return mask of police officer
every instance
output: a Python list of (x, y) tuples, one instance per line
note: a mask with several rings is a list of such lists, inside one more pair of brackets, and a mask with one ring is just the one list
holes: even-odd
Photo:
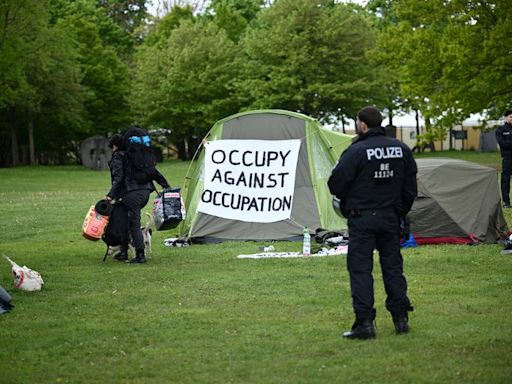
[(504, 208), (511, 208), (510, 201), (510, 179), (512, 171), (512, 108), (504, 112), (505, 123), (496, 130), (496, 138), (499, 145), (502, 159), (501, 188), (502, 199)]
[(328, 185), (332, 194), (339, 198), (342, 213), (348, 219), (349, 245), (347, 260), (347, 268), (349, 272), (353, 307), (356, 319), (351, 331), (345, 332), (342, 336), (353, 339), (369, 339), (375, 337), (374, 321), (376, 313), (374, 306), (373, 278), (372, 273), (374, 248), (379, 251), (380, 261), (387, 298), (386, 307), (391, 314), (397, 333), (407, 333), (409, 329), (408, 324), (408, 312), (413, 309), (407, 296), (407, 285), (403, 270), (403, 261), (400, 249), (400, 221), (410, 209), (417, 193), (417, 183), (416, 179), (417, 167), (411, 151), (406, 145), (395, 139), (385, 136), (385, 130), (381, 127), (382, 117), (380, 111), (373, 107), (365, 107), (358, 112), (356, 125), (358, 137), (342, 154), (328, 181)]

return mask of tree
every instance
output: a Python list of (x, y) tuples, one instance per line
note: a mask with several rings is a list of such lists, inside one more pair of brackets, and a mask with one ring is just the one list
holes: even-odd
[(155, 25), (151, 28), (149, 33), (145, 40), (145, 46), (149, 46), (158, 45), (161, 49), (174, 29), (178, 27), (182, 21), (189, 20), (187, 21), (195, 22), (195, 18), (193, 13), (193, 9), (189, 6), (182, 7), (178, 6), (175, 6), (162, 17), (155, 20)]
[[(78, 132), (84, 116), (82, 88), (80, 86), (81, 75), (79, 66), (75, 59), (76, 52), (66, 31), (55, 25), (49, 25), (46, 35), (38, 36), (45, 50), (28, 63), (26, 69), (27, 79), (33, 88), (34, 94), (31, 104), (27, 106), (27, 115), (29, 150), (31, 164), (37, 163), (36, 142), (40, 153), (45, 152), (52, 152), (60, 163), (64, 162), (61, 152), (67, 144), (67, 138), (72, 139), (73, 133)], [(41, 36), (46, 36), (44, 40)]]
[(208, 8), (208, 10), (215, 24), (220, 28), (224, 29), (228, 35), (233, 41), (237, 42), (245, 31), (250, 22), (255, 19), (256, 16), (263, 6), (263, 1), (259, 0), (212, 0)]
[[(18, 111), (24, 109), (35, 97), (33, 88), (28, 81), (26, 74), (26, 65), (41, 51), (36, 40), (45, 24), (46, 12), (44, 4), (36, 1), (28, 2), (10, 0), (0, 4), (0, 20), (1, 24), (0, 35), (0, 90), (0, 110), (6, 121), (6, 134), (1, 136), (10, 138), (11, 159), (10, 163), (15, 166), (20, 162), (18, 135)], [(3, 159), (4, 165), (8, 159)]]
[(130, 77), (128, 66), (121, 59), (118, 45), (112, 44), (121, 29), (100, 9), (96, 8), (89, 1), (75, 2), (66, 16), (59, 23), (72, 38), (76, 45), (81, 73), (81, 84), (84, 89), (84, 106), (87, 111), (85, 124), (84, 135), (102, 134), (119, 131), (124, 128), (132, 121), (128, 98), (130, 86)]
[[(400, 94), (400, 85), (401, 81), (399, 71), (397, 67), (393, 62), (382, 56), (379, 49), (381, 45), (377, 44), (368, 56), (375, 66), (375, 70), (381, 72), (377, 77), (382, 85), (379, 88), (381, 94), (382, 104), (389, 120), (388, 124), (393, 126), (393, 118), (398, 110), (409, 110), (411, 106)], [(393, 25), (397, 25), (398, 21), (392, 6), (392, 0), (370, 0), (367, 4), (366, 8), (373, 16), (373, 23), (376, 27), (377, 31), (377, 43), (385, 35), (385, 31)]]
[(207, 8), (207, 4), (210, 0), (154, 0), (157, 16), (164, 15), (172, 11), (175, 7), (184, 8), (189, 8), (195, 13), (200, 13)]
[(106, 9), (108, 17), (121, 27), (126, 34), (131, 35), (143, 24), (148, 16), (147, 9), (146, 0), (96, 0), (102, 8)]
[[(65, 33), (49, 23), (48, 3), (44, 1), (29, 2), (11, 1), (0, 7), (3, 23), (3, 32), (0, 44), (0, 84), (3, 91), (0, 96), (0, 115), (7, 116), (11, 139), (10, 147), (12, 155), (11, 162), (2, 157), (1, 165), (17, 165), (20, 161), (20, 147), (29, 149), (22, 154), (28, 153), (28, 159), (31, 164), (36, 164), (36, 142), (42, 150), (41, 140), (37, 140), (45, 123), (39, 116), (52, 116), (67, 124), (71, 121), (79, 121), (80, 90), (78, 84), (78, 72), (73, 58), (74, 52)], [(49, 105), (60, 106), (62, 112), (50, 110)], [(28, 127), (26, 133), (17, 129), (22, 126)], [(20, 138), (29, 145), (20, 145)], [(2, 131), (2, 124), (0, 124), (0, 134)]]
[(263, 6), (265, 2), (262, 0), (211, 0), (209, 7), (215, 13), (219, 7), (226, 7), (238, 12), (247, 22), (251, 22), (257, 15)]
[(211, 23), (194, 23), (186, 21), (173, 30), (162, 49), (156, 45), (143, 47), (138, 54), (132, 100), (139, 117), (143, 123), (172, 129), (172, 138), (179, 150), (179, 158), (186, 159), (191, 157), (199, 141), (215, 121), (239, 110), (238, 100), (234, 96), (234, 82), (238, 75), (236, 60), (238, 52), (235, 45), (224, 32)]
[(432, 118), (435, 126), (449, 127), (455, 123), (462, 121), (472, 113), (488, 111), (495, 116), (512, 102), (512, 66), (509, 55), (503, 52), (503, 42), (512, 39), (511, 17), (508, 9), (511, 3), (507, 0), (486, 1), (468, 0), (454, 0), (450, 1), (434, 0), (428, 2), (416, 0), (404, 0), (399, 2), (391, 2), (392, 10), (397, 22), (389, 27), (379, 43), (384, 57), (398, 68), (400, 72), (402, 96), (415, 103), (427, 118)]
[(373, 29), (364, 13), (344, 4), (336, 4), (332, 1), (310, 0), (281, 0), (269, 8), (261, 11), (242, 42), (245, 55), (241, 62), (244, 67), (245, 72), (239, 84), (239, 92), (246, 97), (247, 108), (280, 108), (300, 112), (324, 120), (340, 114), (353, 117), (361, 106), (370, 103), (377, 84), (372, 67), (366, 57), (367, 52), (373, 45)]
[(501, 116), (504, 110), (512, 105), (512, 55), (503, 45), (512, 40), (512, 17), (510, 13), (510, 1), (506, 0), (484, 1), (466, 1), (458, 0), (451, 3), (449, 8), (451, 15), (441, 41), (441, 54), (440, 59), (444, 64), (442, 82), (450, 92), (439, 99), (447, 106), (451, 105), (456, 111), (462, 111), (463, 116), (488, 110), (493, 117)]
[[(125, 50), (122, 29), (108, 17), (104, 9), (96, 7), (96, 0), (78, 0), (72, 3), (59, 0), (10, 0), (0, 3), (0, 85), (0, 143), (1, 149), (9, 148), (11, 155), (11, 160), (0, 155), (1, 165), (18, 165), (21, 156), (24, 162), (29, 159), (30, 163), (43, 162), (64, 162), (69, 149), (69, 143), (75, 143), (88, 135), (97, 133), (104, 134), (124, 127), (131, 120), (126, 96), (129, 88), (128, 67), (119, 59)], [(18, 128), (27, 127), (27, 131)], [(8, 151), (0, 150), (2, 154)]]

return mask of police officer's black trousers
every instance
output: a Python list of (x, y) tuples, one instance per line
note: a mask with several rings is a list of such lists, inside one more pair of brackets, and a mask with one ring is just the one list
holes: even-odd
[(145, 207), (149, 199), (150, 191), (146, 189), (138, 190), (131, 191), (125, 194), (122, 199), (123, 203), (128, 208), (129, 229), (133, 244), (137, 254), (144, 250), (144, 241), (141, 229), (141, 209)]
[(501, 151), (502, 161), (501, 184), (501, 188), (502, 200), (504, 204), (510, 204), (510, 181), (512, 170), (512, 151)]
[(374, 282), (372, 274), (373, 266), (373, 252), (375, 248), (379, 251), (381, 268), (387, 297), (386, 302), (386, 308), (392, 313), (404, 313), (411, 306), (407, 295), (407, 283), (403, 273), (403, 261), (400, 249), (399, 218), (392, 208), (379, 210), (367, 210), (358, 212), (348, 219), (349, 235), (349, 246), (347, 258), (347, 268), (349, 272), (354, 311), (356, 316), (373, 318), (375, 314), (374, 305)]

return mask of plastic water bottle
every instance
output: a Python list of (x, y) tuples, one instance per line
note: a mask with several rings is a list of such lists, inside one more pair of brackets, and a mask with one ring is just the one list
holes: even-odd
[(311, 237), (309, 231), (307, 227), (305, 227), (303, 233), (303, 256), (310, 256), (311, 252)]

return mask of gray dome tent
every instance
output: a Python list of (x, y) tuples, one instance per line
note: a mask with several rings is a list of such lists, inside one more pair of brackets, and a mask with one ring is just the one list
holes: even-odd
[(467, 161), (444, 158), (430, 158), (428, 159), (417, 159), (418, 171), (418, 195), (409, 214), (411, 229), (418, 244), (439, 243), (471, 243), (477, 241), (488, 243), (493, 243), (507, 235), (508, 228), (502, 210), (496, 169), (491, 168)]

